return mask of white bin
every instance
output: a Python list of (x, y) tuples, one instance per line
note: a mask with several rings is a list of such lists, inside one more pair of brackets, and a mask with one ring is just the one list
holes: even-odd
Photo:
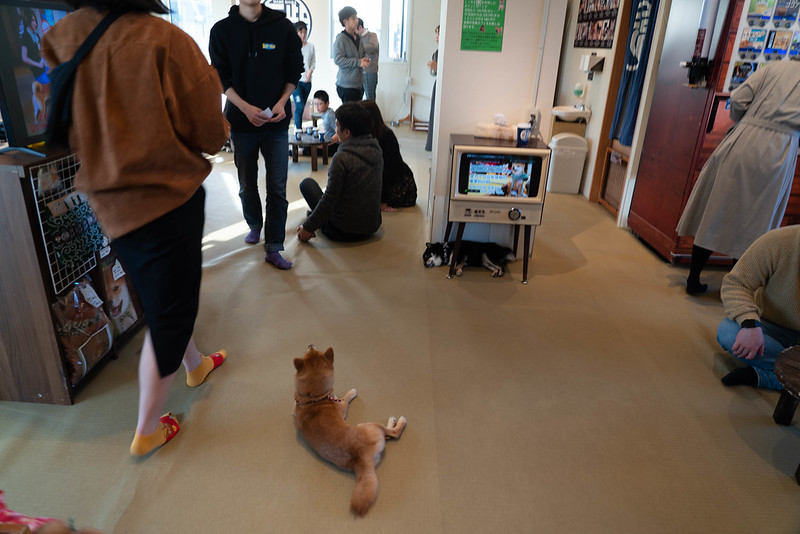
[(551, 153), (547, 191), (561, 193), (579, 193), (580, 186), (585, 162), (588, 151), (588, 144), (584, 138), (572, 133), (561, 133), (552, 137), (549, 145)]

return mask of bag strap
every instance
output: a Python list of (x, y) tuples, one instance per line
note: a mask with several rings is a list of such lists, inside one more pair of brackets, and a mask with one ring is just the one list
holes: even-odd
[(77, 66), (91, 50), (109, 26), (124, 13), (121, 11), (112, 11), (104, 17), (102, 21), (98, 25), (89, 35), (85, 41), (81, 45), (78, 49), (75, 55), (69, 62), (74, 64), (73, 68), (77, 68)]

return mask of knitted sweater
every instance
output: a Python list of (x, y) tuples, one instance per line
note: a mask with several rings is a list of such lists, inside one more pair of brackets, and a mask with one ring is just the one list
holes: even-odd
[(721, 290), (722, 300), (727, 316), (741, 324), (742, 320), (762, 318), (774, 323), (800, 332), (800, 225), (794, 225), (773, 230), (757, 239), (745, 252), (730, 272), (724, 277)]
[(346, 232), (360, 234), (371, 234), (378, 230), (382, 222), (380, 208), (383, 161), (381, 150), (376, 140), (369, 135), (352, 138), (342, 143), (330, 162), (327, 185), (324, 194), (314, 210), (302, 225), (308, 231), (312, 233), (328, 221), (337, 228)]
[[(82, 163), (76, 177), (76, 188), (85, 192), (105, 234), (113, 239), (141, 227), (183, 204), (195, 193), (211, 170), (211, 165), (201, 153), (216, 153), (227, 141), (228, 126), (221, 112), (221, 85), (216, 72), (208, 63), (191, 37), (169, 22), (145, 13), (126, 13), (112, 24), (77, 69), (73, 95), (70, 143)], [(105, 15), (89, 7), (78, 10), (62, 19), (47, 32), (42, 41), (42, 53), (51, 68), (71, 59), (80, 45)]]

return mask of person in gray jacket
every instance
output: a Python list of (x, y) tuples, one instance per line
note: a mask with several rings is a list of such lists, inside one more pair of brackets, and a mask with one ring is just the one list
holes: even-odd
[(358, 19), (356, 10), (350, 6), (346, 6), (339, 11), (338, 16), (344, 30), (336, 36), (333, 46), (334, 63), (339, 67), (336, 79), (337, 92), (343, 103), (361, 101), (363, 94), (363, 69), (369, 67), (371, 62), (365, 55), (363, 44), (361, 38), (356, 31), (358, 27)]
[(316, 236), (315, 231), (319, 228), (325, 236), (334, 241), (361, 241), (373, 235), (381, 225), (381, 197), (383, 166), (383, 158), (380, 146), (371, 134), (371, 118), (367, 109), (355, 103), (346, 103), (336, 110), (337, 135), (342, 143), (330, 162), (327, 185), (324, 194), (315, 179), (307, 178), (300, 183), (300, 192), (312, 210), (303, 224), (296, 228), (299, 241), (306, 242)]

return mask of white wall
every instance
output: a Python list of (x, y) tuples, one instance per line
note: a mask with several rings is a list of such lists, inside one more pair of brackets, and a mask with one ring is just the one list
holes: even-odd
[[(587, 88), (585, 106), (593, 111), (587, 125), (586, 136), (589, 150), (582, 181), (581, 193), (588, 198), (591, 186), (591, 181), (596, 165), (602, 165), (602, 160), (596, 161), (597, 142), (600, 138), (605, 106), (608, 98), (616, 99), (616, 94), (610, 95), (609, 90), (612, 62), (617, 47), (625, 47), (626, 43), (620, 43), (618, 38), (619, 30), (622, 25), (627, 25), (628, 21), (622, 21), (618, 14), (613, 46), (611, 49), (574, 48), (574, 40), (577, 23), (577, 17), (580, 0), (569, 0), (566, 29), (564, 35), (558, 85), (555, 105), (574, 105), (577, 101), (573, 94), (575, 83), (585, 83)], [(605, 59), (603, 72), (595, 72), (592, 80), (588, 80), (588, 75), (579, 69), (580, 56), (593, 53)], [(621, 0), (626, 3), (631, 0)]]
[[(431, 241), (441, 241), (446, 223), (450, 160), (449, 147), (449, 134), (473, 134), (478, 122), (491, 122), (494, 113), (503, 113), (510, 124), (528, 120), (538, 94), (538, 107), (549, 114), (554, 97), (565, 12), (564, 0), (531, 0), (507, 2), (506, 7), (503, 46), (501, 52), (461, 51), (460, 46), (463, 9), (464, 0), (443, 0), (439, 54), (439, 69), (436, 102), (438, 112), (435, 123), (429, 212), (431, 216)], [(510, 225), (490, 225), (471, 224), (467, 228), (473, 239), (489, 239), (499, 242), (509, 242), (511, 233)], [(540, 54), (543, 32), (545, 37), (544, 44)]]

